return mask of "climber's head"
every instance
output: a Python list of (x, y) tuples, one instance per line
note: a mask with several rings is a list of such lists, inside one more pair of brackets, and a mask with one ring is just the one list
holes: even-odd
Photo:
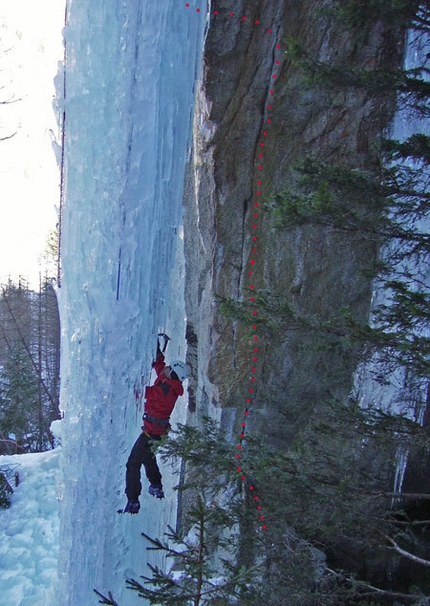
[(165, 366), (164, 371), (166, 377), (174, 380), (178, 380), (182, 382), (188, 378), (189, 374), (189, 369), (188, 365), (181, 361), (175, 361), (169, 366)]

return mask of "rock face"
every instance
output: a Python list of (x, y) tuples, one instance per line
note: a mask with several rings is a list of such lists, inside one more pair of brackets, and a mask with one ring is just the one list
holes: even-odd
[[(221, 314), (218, 297), (242, 301), (247, 299), (253, 209), (257, 179), (262, 179), (262, 202), (285, 189), (290, 181), (292, 163), (306, 155), (360, 169), (372, 165), (378, 140), (392, 113), (386, 103), (357, 87), (333, 90), (309, 85), (285, 53), (290, 36), (298, 37), (308, 53), (320, 61), (354, 65), (358, 68), (377, 69), (401, 60), (400, 34), (377, 24), (365, 35), (344, 28), (324, 11), (330, 3), (319, 0), (217, 0), (218, 15), (212, 15), (204, 50), (202, 77), (197, 93), (192, 152), (188, 168), (185, 191), (186, 299), (188, 354), (194, 372), (190, 382), (190, 422), (204, 414), (218, 418), (233, 431), (241, 418), (251, 374), (251, 341), (245, 327)], [(365, 272), (377, 257), (377, 246), (365, 238), (328, 227), (304, 227), (286, 230), (277, 228), (271, 212), (263, 206), (259, 225), (258, 261), (253, 278), (255, 285), (302, 316), (333, 319), (348, 306), (356, 319), (367, 319), (371, 297), (371, 280)], [(279, 330), (266, 331), (261, 339), (255, 392), (250, 419), (251, 430), (266, 432), (281, 445), (292, 438), (302, 419), (313, 414), (321, 398), (336, 397), (344, 402), (348, 397), (357, 354), (354, 349), (321, 351), (312, 332), (288, 322)], [(263, 161), (258, 160), (259, 145), (266, 130), (267, 138)], [(269, 95), (274, 71), (277, 75), (274, 95)], [(229, 17), (229, 11), (248, 19)]]

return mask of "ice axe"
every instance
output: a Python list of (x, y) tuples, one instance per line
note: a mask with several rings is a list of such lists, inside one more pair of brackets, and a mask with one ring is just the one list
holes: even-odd
[(164, 345), (162, 349), (161, 350), (163, 355), (166, 350), (169, 340), (170, 342), (170, 337), (165, 333), (158, 333), (158, 338), (160, 337), (164, 338)]

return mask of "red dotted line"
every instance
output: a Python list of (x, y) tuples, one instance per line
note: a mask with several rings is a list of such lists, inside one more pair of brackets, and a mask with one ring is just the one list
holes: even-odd
[[(256, 300), (254, 294), (255, 290), (254, 277), (254, 272), (257, 264), (260, 223), (260, 204), (259, 199), (262, 194), (261, 190), (263, 186), (264, 164), (264, 155), (269, 134), (269, 129), (273, 122), (270, 112), (274, 107), (271, 102), (266, 105), (267, 114), (265, 120), (265, 126), (267, 130), (263, 131), (258, 145), (259, 151), (257, 154), (257, 166), (258, 176), (255, 182), (256, 187), (253, 202), (253, 210), (251, 220), (251, 253), (248, 272), (249, 282), (249, 299), (250, 303), (254, 304)], [(252, 343), (251, 364), (250, 385), (248, 389), (249, 394), (246, 400), (246, 406), (241, 427), (242, 427), (238, 449), (242, 450), (242, 443), (245, 438), (246, 423), (249, 415), (249, 412), (254, 396), (255, 387), (257, 382), (257, 364), (259, 360), (259, 337), (257, 333), (257, 326), (254, 322), (250, 324), (253, 332)], [(252, 484), (248, 486), (248, 490), (252, 492), (254, 501), (257, 503), (257, 509), (259, 512), (259, 518), (262, 523), (261, 527), (264, 531), (267, 527), (264, 521), (265, 518), (259, 495), (255, 492), (255, 488)], [(238, 465), (237, 470), (240, 475), (241, 480), (245, 481), (246, 478), (240, 465)], [(272, 96), (276, 93), (272, 83), (269, 89), (269, 95)], [(278, 76), (277, 72), (273, 72), (270, 80), (274, 83)], [(253, 308), (252, 313), (253, 318), (257, 318), (258, 314), (257, 310)], [(280, 60), (276, 58), (275, 63), (277, 68), (280, 64)], [(279, 52), (281, 45), (277, 43), (276, 48)], [(267, 33), (273, 33), (272, 28), (268, 28)], [(241, 455), (237, 454), (235, 459), (240, 460)]]
[[(267, 112), (265, 120), (266, 130), (263, 131), (259, 145), (260, 150), (257, 155), (258, 165), (257, 163), (258, 177), (255, 183), (256, 187), (253, 202), (253, 208), (251, 228), (251, 239), (252, 245), (248, 271), (249, 281), (249, 302), (255, 303), (255, 296), (254, 271), (257, 263), (258, 243), (260, 224), (260, 206), (259, 199), (262, 194), (261, 189), (263, 185), (264, 161), (264, 154), (270, 127), (273, 122), (269, 112), (273, 109), (272, 103), (268, 103), (266, 107)], [(246, 425), (253, 399), (257, 379), (256, 375), (259, 358), (259, 337), (257, 333), (257, 325), (252, 322), (251, 327), (254, 332), (252, 339), (251, 372), (247, 398), (245, 407), (236, 457), (236, 467), (240, 480), (245, 482), (247, 478), (241, 464), (243, 444), (245, 437)], [(263, 531), (267, 528), (260, 497), (253, 484), (249, 484), (248, 489), (253, 496)], [(268, 92), (271, 97), (275, 94), (274, 86), (279, 75), (275, 70), (271, 76), (271, 84)], [(257, 309), (252, 309), (252, 317), (257, 318), (258, 314)], [(251, 22), (246, 15), (242, 15), (240, 20)], [(280, 63), (280, 59), (275, 60), (276, 70)], [(272, 34), (274, 29), (268, 27), (267, 33)], [(277, 43), (275, 48), (279, 51), (282, 46)], [(230, 11), (227, 16), (234, 17), (234, 13)], [(260, 21), (256, 19), (253, 24), (260, 25)], [(215, 10), (212, 15), (219, 15), (219, 11)], [(186, 2), (185, 7), (190, 9), (190, 4)], [(201, 12), (201, 8), (195, 8), (197, 13)]]
[[(249, 18), (245, 15), (243, 15), (239, 18), (243, 21), (249, 21)], [(229, 17), (234, 17), (238, 15), (233, 12), (234, 11), (229, 11), (228, 14)], [(218, 10), (214, 10), (211, 14), (215, 16), (216, 16), (220, 14)], [(261, 23), (260, 20), (256, 19), (255, 18), (254, 23), (255, 25), (259, 25)], [(195, 11), (196, 13), (200, 13), (202, 12), (200, 8), (196, 8)], [(187, 8), (191, 8), (190, 3), (186, 3), (185, 6)], [(272, 33), (273, 31), (270, 27), (267, 31), (268, 33)]]

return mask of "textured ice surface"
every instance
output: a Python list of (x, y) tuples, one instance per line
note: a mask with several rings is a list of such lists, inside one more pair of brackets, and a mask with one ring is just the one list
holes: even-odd
[[(181, 200), (186, 156), (190, 138), (195, 82), (199, 68), (205, 21), (173, 0), (125, 3), (73, 0), (65, 33), (67, 49), (66, 94), (66, 182), (63, 227), (63, 279), (59, 295), (62, 329), (61, 403), (64, 410), (60, 554), (60, 588), (58, 606), (98, 603), (93, 588), (105, 593), (110, 589), (121, 606), (134, 604), (137, 596), (125, 588), (125, 579), (148, 573), (146, 561), (159, 562), (155, 553), (148, 552), (140, 531), (161, 537), (168, 523), (174, 524), (176, 503), (172, 487), (177, 482), (176, 470), (164, 469), (165, 500), (160, 502), (144, 493), (139, 516), (119, 516), (115, 511), (124, 504), (124, 466), (130, 449), (141, 430), (142, 387), (149, 379), (158, 328), (163, 328), (172, 336), (167, 359), (184, 357), (185, 335), (181, 225)], [(186, 399), (177, 404), (176, 418), (184, 418)]]

